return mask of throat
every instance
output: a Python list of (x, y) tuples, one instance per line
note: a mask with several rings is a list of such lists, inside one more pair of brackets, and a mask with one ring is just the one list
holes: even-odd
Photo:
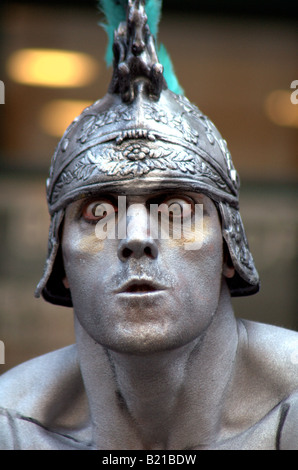
[(189, 354), (184, 355), (176, 351), (142, 357), (131, 356), (125, 357), (121, 354), (109, 351), (108, 355), (114, 372), (117, 385), (116, 396), (119, 410), (131, 419), (137, 429), (137, 433), (141, 436), (145, 447), (154, 450), (167, 448), (167, 442), (177, 416), (177, 409), (182, 409), (180, 405), (183, 400), (184, 391), (187, 380), (187, 367)]

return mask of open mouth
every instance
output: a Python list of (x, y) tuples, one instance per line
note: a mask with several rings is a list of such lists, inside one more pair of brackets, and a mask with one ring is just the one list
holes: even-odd
[(160, 290), (155, 287), (147, 283), (142, 283), (144, 284), (133, 284), (127, 287), (127, 289), (123, 292), (132, 293), (140, 293), (153, 292), (158, 290)]
[(142, 279), (137, 279), (139, 280), (132, 280), (124, 284), (118, 291), (118, 293), (129, 294), (144, 294), (158, 292), (166, 289), (166, 287), (159, 284), (155, 282)]

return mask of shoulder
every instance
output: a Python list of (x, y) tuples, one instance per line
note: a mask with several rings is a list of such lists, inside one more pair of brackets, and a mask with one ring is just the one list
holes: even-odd
[(15, 409), (18, 411), (25, 411), (32, 412), (34, 408), (33, 401), (36, 405), (36, 400), (40, 400), (44, 397), (47, 396), (64, 382), (71, 379), (78, 370), (76, 346), (70, 346), (32, 359), (17, 366), (0, 376), (0, 407), (4, 408)]
[(288, 396), (298, 389), (298, 333), (294, 331), (279, 327), (245, 320), (241, 320), (242, 329), (244, 330), (243, 352), (248, 363), (254, 368), (255, 372), (259, 374), (259, 378), (263, 377), (264, 380), (268, 380), (268, 384), (275, 385), (276, 389)]
[(285, 421), (285, 411), (288, 406), (289, 397), (295, 397), (298, 392), (298, 334), (293, 331), (278, 327), (239, 319), (238, 323), (239, 333), (239, 343), (237, 353), (237, 359), (235, 363), (235, 372), (232, 384), (232, 392), (229, 401), (229, 413), (233, 416), (237, 415), (237, 422), (242, 422), (242, 428), (247, 429), (263, 422), (266, 416), (277, 416), (276, 420), (271, 423), (267, 431), (276, 436), (281, 428), (281, 423)]
[(64, 429), (78, 429), (82, 423), (86, 421), (88, 406), (77, 358), (77, 348), (73, 345), (47, 354), (28, 361), (3, 374), (0, 378), (0, 428), (4, 431), (0, 435), (0, 443), (5, 442), (16, 428), (28, 426), (28, 423), (35, 424), (36, 429), (52, 430), (63, 433)]

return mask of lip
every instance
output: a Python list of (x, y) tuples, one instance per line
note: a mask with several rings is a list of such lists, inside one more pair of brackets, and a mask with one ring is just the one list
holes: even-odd
[(166, 290), (167, 288), (166, 286), (155, 281), (149, 278), (133, 278), (124, 283), (115, 293), (121, 294), (134, 295), (144, 295), (160, 293), (162, 291)]

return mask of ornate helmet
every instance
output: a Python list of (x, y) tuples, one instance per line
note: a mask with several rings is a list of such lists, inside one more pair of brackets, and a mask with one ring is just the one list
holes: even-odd
[(156, 30), (161, 4), (160, 0), (147, 0), (145, 9), (145, 0), (109, 1), (101, 2), (108, 19), (112, 5), (116, 9), (122, 8), (126, 15), (115, 30), (113, 48), (114, 59), (112, 80), (108, 92), (103, 98), (84, 110), (67, 129), (54, 154), (47, 183), (47, 197), (51, 221), (49, 237), (48, 255), (43, 276), (37, 287), (35, 296), (42, 294), (48, 302), (72, 307), (70, 292), (63, 284), (64, 271), (59, 237), (66, 206), (74, 200), (94, 194), (99, 189), (109, 191), (124, 185), (133, 187), (135, 181), (147, 188), (160, 186), (164, 188), (178, 187), (207, 194), (215, 203), (222, 221), (222, 233), (236, 272), (233, 278), (227, 280), (231, 295), (238, 296), (254, 294), (259, 290), (259, 279), (247, 241), (239, 211), (239, 180), (225, 141), (211, 121), (182, 94), (170, 90), (166, 83), (173, 82), (173, 73), (166, 82), (163, 64), (159, 62), (155, 46), (155, 39), (151, 33), (147, 19), (151, 18), (151, 30)]

